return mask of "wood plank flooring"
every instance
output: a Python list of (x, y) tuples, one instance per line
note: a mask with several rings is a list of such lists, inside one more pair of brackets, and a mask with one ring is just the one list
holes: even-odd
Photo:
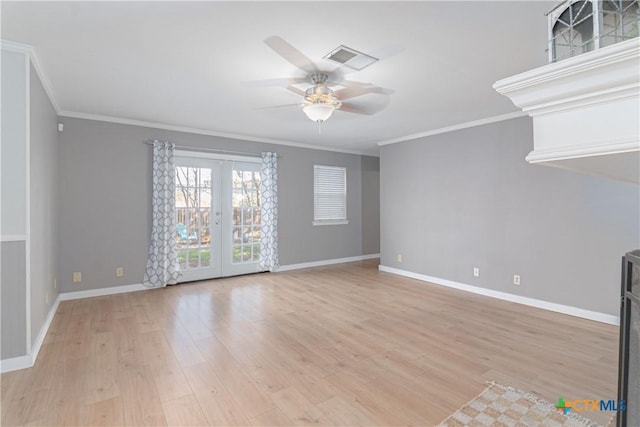
[[(547, 400), (615, 398), (617, 367), (617, 328), (379, 272), (376, 260), (296, 271), (221, 279), (140, 292), (61, 302), (34, 368), (1, 375), (1, 425), (218, 425), (295, 426), (305, 425), (435, 425), (483, 390), (489, 380), (538, 394)], [(611, 414), (586, 414), (604, 424)]]

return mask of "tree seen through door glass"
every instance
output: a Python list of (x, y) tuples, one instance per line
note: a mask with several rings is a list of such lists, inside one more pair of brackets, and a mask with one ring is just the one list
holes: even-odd
[(178, 261), (181, 269), (192, 269), (209, 266), (211, 257), (210, 215), (212, 190), (211, 185), (211, 170), (207, 168), (189, 167), (176, 167), (175, 181), (176, 187), (175, 199), (176, 205), (176, 236)]
[(233, 263), (255, 262), (259, 260), (260, 248), (260, 212), (261, 208), (260, 191), (261, 180), (259, 171), (246, 171), (235, 169), (233, 170), (232, 219), (232, 259)]

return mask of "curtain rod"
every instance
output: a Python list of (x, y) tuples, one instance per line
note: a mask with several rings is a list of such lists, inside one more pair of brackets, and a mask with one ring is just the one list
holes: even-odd
[[(198, 147), (182, 145), (174, 144), (176, 149), (181, 149), (193, 151), (203, 151), (224, 154), (231, 154), (247, 156), (254, 157), (261, 157), (261, 153), (250, 152), (240, 151), (209, 148)], [(151, 145), (155, 142), (163, 142), (159, 140), (149, 140), (144, 142), (144, 144)], [(277, 158), (282, 158), (282, 155), (277, 155)]]

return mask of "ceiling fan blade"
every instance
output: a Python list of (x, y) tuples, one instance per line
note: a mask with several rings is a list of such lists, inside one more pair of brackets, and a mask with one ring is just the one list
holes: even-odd
[(384, 95), (392, 95), (394, 92), (394, 90), (374, 85), (370, 83), (366, 83), (350, 80), (344, 80), (334, 83), (334, 85), (340, 85), (349, 88), (354, 88), (368, 91), (365, 93), (378, 93)]
[(286, 60), (298, 68), (308, 73), (314, 73), (318, 72), (316, 65), (302, 53), (279, 36), (271, 36), (265, 39), (265, 43)]
[(286, 89), (300, 96), (305, 97), (306, 95), (305, 91), (304, 91), (294, 86), (290, 85), (286, 87)]
[(393, 92), (393, 90), (371, 85), (367, 86), (363, 85), (364, 86), (351, 86), (344, 89), (339, 90), (334, 93), (337, 99), (341, 100), (345, 100), (350, 99), (371, 93), (375, 93), (385, 95), (391, 95)]
[(362, 106), (357, 106), (352, 104), (346, 103), (342, 103), (342, 104), (339, 109), (339, 111), (364, 115), (371, 115), (375, 113), (368, 110), (368, 109)]
[(380, 104), (373, 104), (365, 106), (351, 103), (342, 103), (338, 111), (342, 111), (350, 113), (365, 115), (372, 115), (377, 113), (383, 110), (389, 104), (387, 102)]
[(241, 83), (243, 86), (250, 87), (266, 87), (275, 86), (286, 87), (290, 85), (296, 84), (308, 81), (308, 77), (302, 77), (300, 78), (285, 78), (267, 79), (261, 80), (245, 81)]
[(258, 110), (275, 110), (286, 109), (295, 107), (299, 107), (303, 104), (297, 103), (295, 104), (288, 104), (272, 106), (260, 107), (256, 109)]

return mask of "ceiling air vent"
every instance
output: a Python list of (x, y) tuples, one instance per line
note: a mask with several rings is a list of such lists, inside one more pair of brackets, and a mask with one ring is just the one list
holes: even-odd
[(348, 47), (342, 45), (327, 54), (323, 58), (329, 60), (359, 71), (378, 61), (378, 59)]

